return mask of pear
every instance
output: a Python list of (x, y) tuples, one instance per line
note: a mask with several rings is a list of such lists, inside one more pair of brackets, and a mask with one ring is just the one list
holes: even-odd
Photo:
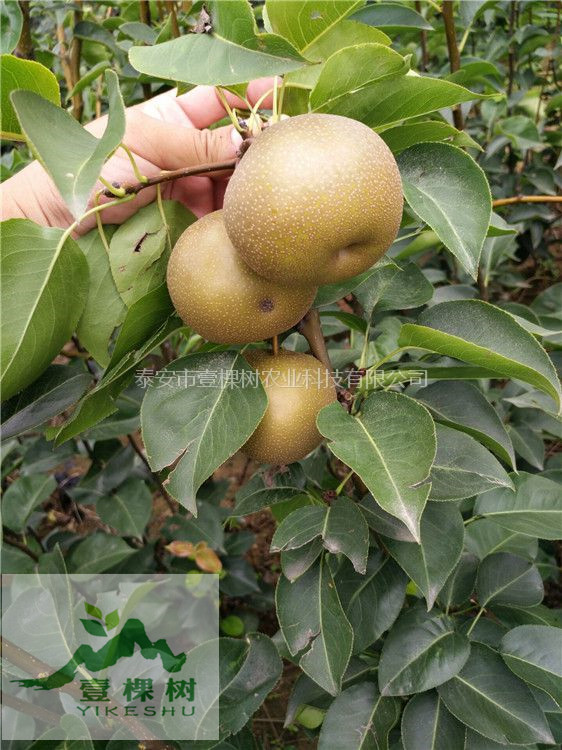
[(349, 118), (326, 114), (305, 114), (284, 120), (267, 128), (257, 137), (241, 160), (229, 182), (224, 199), (224, 220), (228, 235), (244, 260), (260, 275), (278, 282), (318, 285), (337, 282), (363, 272), (381, 258), (395, 239), (401, 220), (403, 205), (401, 178), (391, 151), (380, 137), (363, 124)]
[(225, 230), (221, 211), (216, 211), (201, 218), (185, 230), (178, 240), (171, 254), (167, 270), (167, 285), (173, 304), (183, 321), (206, 339), (217, 343), (240, 344), (269, 338), (290, 328), (301, 320), (310, 307), (317, 290), (312, 286), (295, 288), (263, 278), (246, 265), (233, 246)]
[(321, 443), (322, 439), (316, 425), (316, 416), (322, 408), (336, 400), (336, 393), (331, 373), (321, 362), (311, 355), (284, 350), (275, 354), (262, 350), (252, 350), (243, 354), (249, 364), (257, 371), (268, 397), (268, 405), (264, 416), (253, 434), (241, 449), (246, 455), (261, 462), (276, 464), (288, 464), (303, 458)]

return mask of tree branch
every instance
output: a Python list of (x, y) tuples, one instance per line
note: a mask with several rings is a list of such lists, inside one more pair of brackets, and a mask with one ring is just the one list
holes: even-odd
[(157, 485), (162, 496), (168, 505), (168, 506), (173, 513), (176, 513), (177, 509), (173, 500), (170, 496), (157, 473), (153, 472), (145, 455), (135, 438), (133, 434), (128, 434), (127, 437), (130, 444), (145, 466)]
[[(453, 11), (453, 0), (444, 0), (442, 11), (444, 22), (448, 51), (451, 74), (454, 73), (460, 69), (460, 56), (457, 43)], [(464, 126), (461, 108), (458, 104), (453, 110), (453, 118), (456, 129), (462, 130)]]
[[(203, 164), (193, 167), (188, 167), (175, 170), (165, 171), (154, 177), (147, 178), (146, 182), (142, 182), (126, 185), (113, 184), (117, 188), (123, 188), (125, 196), (139, 193), (143, 189), (157, 185), (166, 182), (185, 177), (207, 174), (220, 171), (229, 171), (234, 169), (239, 159), (235, 158), (227, 161)], [(107, 197), (115, 197), (115, 194), (108, 190), (106, 190), (101, 194)]]
[(497, 199), (492, 202), (492, 207), (496, 207), (521, 203), (562, 203), (562, 196), (531, 195), (522, 195), (520, 196), (514, 196), (506, 198)]

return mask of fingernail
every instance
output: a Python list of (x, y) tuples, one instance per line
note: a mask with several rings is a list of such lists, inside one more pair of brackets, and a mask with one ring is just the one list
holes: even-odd
[(234, 146), (238, 149), (242, 143), (243, 139), (240, 133), (233, 127), (231, 131), (231, 141)]

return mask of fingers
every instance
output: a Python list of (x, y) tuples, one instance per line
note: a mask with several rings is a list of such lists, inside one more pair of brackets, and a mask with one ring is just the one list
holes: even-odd
[[(197, 128), (205, 128), (225, 117), (226, 113), (222, 104), (217, 96), (214, 86), (198, 86), (177, 98), (175, 90), (166, 92), (138, 105), (134, 108), (158, 119), (186, 124), (186, 117), (189, 124)], [(261, 78), (251, 82), (247, 89), (247, 96), (249, 103), (253, 106), (263, 94), (273, 88), (274, 78)], [(225, 97), (231, 107), (246, 108), (247, 104), (243, 100), (231, 93), (224, 91)], [(262, 104), (266, 108), (271, 106), (272, 99), (270, 95)], [(278, 77), (278, 85), (281, 83)]]
[(124, 140), (127, 146), (138, 156), (165, 170), (171, 170), (213, 162), (224, 161), (234, 158), (242, 139), (231, 125), (211, 130), (199, 130), (150, 117), (134, 107), (128, 114), (126, 134)]

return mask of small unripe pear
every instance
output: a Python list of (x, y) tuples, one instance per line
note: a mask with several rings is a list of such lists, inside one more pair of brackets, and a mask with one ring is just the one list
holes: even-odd
[(262, 278), (246, 265), (233, 246), (225, 230), (221, 210), (203, 217), (186, 229), (177, 241), (170, 258), (167, 271), (167, 283), (172, 302), (183, 321), (206, 339), (218, 343), (242, 344), (269, 338), (290, 328), (301, 320), (310, 307), (317, 290), (313, 287), (292, 287)]
[(383, 256), (396, 237), (400, 224), (403, 206), (401, 178), (393, 155), (382, 139), (364, 124), (349, 118), (326, 114), (304, 114), (285, 120), (265, 129), (255, 140), (241, 160), (229, 182), (224, 199), (224, 221), (229, 236), (245, 261), (260, 275), (280, 282), (304, 284), (323, 284), (336, 282), (363, 272)]
[(274, 355), (261, 349), (244, 352), (244, 357), (253, 368), (257, 370), (268, 397), (268, 405), (262, 421), (242, 449), (247, 456), (264, 463), (288, 464), (303, 458), (321, 443), (322, 437), (316, 426), (316, 416), (322, 408), (336, 400), (336, 393), (331, 373), (321, 362), (311, 355), (284, 350)]

